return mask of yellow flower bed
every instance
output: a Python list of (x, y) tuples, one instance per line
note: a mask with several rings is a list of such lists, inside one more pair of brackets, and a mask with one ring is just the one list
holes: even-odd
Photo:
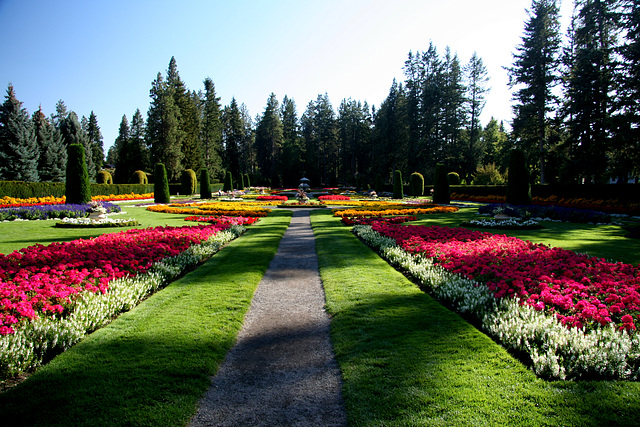
[(399, 215), (415, 215), (441, 213), (452, 213), (458, 211), (459, 208), (451, 206), (434, 206), (427, 208), (416, 208), (410, 207), (399, 209), (395, 208), (383, 209), (342, 209), (344, 210), (334, 209), (333, 212), (334, 216), (339, 217), (355, 217), (376, 216)]
[(232, 216), (264, 217), (266, 217), (271, 210), (266, 209), (254, 208), (247, 207), (243, 208), (236, 206), (235, 209), (227, 209), (219, 206), (206, 208), (198, 207), (192, 207), (157, 205), (147, 206), (147, 210), (154, 212), (195, 215)]
[(337, 200), (325, 200), (320, 203), (327, 205), (352, 206), (361, 206), (365, 207), (370, 206), (379, 206), (400, 205), (395, 202), (384, 201), (380, 200), (381, 201), (369, 200), (347, 200), (343, 201)]
[(43, 197), (33, 197), (24, 199), (20, 198), (16, 198), (7, 196), (3, 196), (5, 197), (0, 198), (0, 205), (27, 205), (50, 204), (62, 204), (66, 199), (63, 197), (55, 197), (51, 196)]

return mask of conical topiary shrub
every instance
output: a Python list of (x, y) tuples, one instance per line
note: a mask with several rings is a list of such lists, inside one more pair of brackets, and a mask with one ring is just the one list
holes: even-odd
[(393, 198), (396, 199), (402, 199), (403, 197), (403, 189), (402, 174), (400, 170), (396, 170), (394, 173), (394, 185)]
[(434, 180), (434, 185), (433, 202), (439, 204), (450, 204), (450, 192), (446, 169), (443, 164), (437, 164), (436, 166)]
[(154, 203), (170, 203), (170, 195), (167, 174), (165, 166), (161, 163), (157, 163), (155, 167), (154, 176)]
[(410, 177), (410, 183), (412, 195), (414, 197), (421, 197), (424, 192), (424, 179), (423, 175), (417, 172), (413, 172)]
[(91, 191), (86, 162), (84, 146), (81, 144), (70, 144), (67, 149), (66, 187), (65, 188), (66, 203), (73, 204), (82, 204), (91, 202)]
[(224, 183), (223, 187), (223, 191), (228, 192), (233, 190), (233, 180), (232, 175), (230, 171), (229, 170), (226, 174)]
[(185, 195), (192, 195), (196, 193), (197, 187), (197, 181), (195, 172), (191, 169), (185, 169), (181, 174), (181, 193)]
[(382, 176), (378, 173), (375, 177), (375, 183), (374, 190), (375, 190), (377, 194), (381, 194), (383, 192), (384, 188), (384, 184)]
[(246, 188), (250, 188), (251, 187), (249, 174), (247, 174), (249, 173), (245, 174), (245, 182), (244, 184)]
[(210, 182), (208, 168), (203, 168), (200, 172), (200, 199), (210, 199), (212, 196)]
[(532, 199), (530, 185), (530, 175), (526, 164), (526, 160), (523, 151), (519, 149), (513, 149), (510, 154), (506, 196), (506, 203), (514, 205), (528, 205), (532, 203)]

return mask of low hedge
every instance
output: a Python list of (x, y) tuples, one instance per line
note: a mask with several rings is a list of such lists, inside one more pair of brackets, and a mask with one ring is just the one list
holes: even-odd
[[(43, 182), (0, 181), (0, 198), (5, 196), (24, 199), (32, 197), (45, 197), (50, 196), (57, 197), (61, 197), (65, 195), (65, 183)], [(91, 192), (92, 196), (101, 195), (139, 194), (144, 194), (153, 192), (153, 185), (133, 184), (91, 184)]]

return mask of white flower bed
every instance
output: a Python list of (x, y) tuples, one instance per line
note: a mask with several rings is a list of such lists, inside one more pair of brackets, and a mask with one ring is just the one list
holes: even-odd
[(227, 230), (219, 232), (203, 243), (193, 246), (176, 256), (157, 263), (146, 273), (134, 277), (115, 280), (109, 283), (109, 290), (104, 294), (99, 293), (83, 292), (78, 299), (73, 311), (63, 319), (41, 317), (17, 327), (14, 334), (0, 336), (0, 367), (2, 376), (12, 375), (38, 367), (49, 352), (59, 350), (65, 350), (81, 339), (85, 334), (103, 326), (115, 315), (129, 310), (139, 304), (143, 299), (174, 279), (184, 271), (193, 267), (202, 260), (218, 252), (223, 245), (243, 234), (246, 229), (242, 226), (234, 225)]
[(531, 359), (533, 372), (542, 377), (552, 379), (570, 379), (600, 375), (604, 377), (636, 380), (640, 379), (640, 334), (617, 330), (611, 325), (584, 332), (575, 328), (569, 330), (552, 316), (542, 311), (536, 311), (532, 306), (522, 305), (513, 298), (495, 299), (485, 285), (453, 274), (426, 258), (408, 253), (396, 245), (395, 241), (372, 230), (371, 226), (358, 225), (353, 227), (354, 233), (376, 250), (392, 265), (400, 267), (408, 272), (439, 300), (452, 306), (457, 312), (472, 314), (480, 321), (483, 329), (508, 349), (527, 353)]

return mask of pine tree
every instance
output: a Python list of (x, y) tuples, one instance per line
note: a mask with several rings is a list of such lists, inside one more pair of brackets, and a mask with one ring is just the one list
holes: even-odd
[(216, 96), (214, 81), (207, 77), (204, 81), (205, 89), (201, 133), (204, 167), (208, 169), (210, 175), (215, 177), (220, 176), (222, 169), (222, 124), (221, 117), (220, 98)]
[(522, 147), (528, 152), (538, 158), (541, 184), (546, 182), (545, 160), (549, 151), (549, 131), (550, 121), (547, 116), (553, 110), (557, 100), (553, 93), (553, 89), (559, 81), (560, 60), (559, 55), (561, 40), (560, 36), (559, 9), (556, 0), (533, 0), (522, 38), (522, 44), (517, 47), (517, 53), (513, 55), (515, 64), (509, 70), (510, 88), (519, 87), (514, 96), (516, 103), (513, 107), (515, 115), (513, 123), (513, 132)]
[(353, 185), (359, 178), (365, 179), (366, 167), (370, 162), (370, 150), (372, 127), (371, 118), (368, 105), (356, 101), (351, 99), (344, 99), (339, 107), (337, 120), (338, 126), (339, 143), (341, 156), (341, 164), (339, 167), (340, 183)]
[(282, 167), (282, 175), (285, 186), (296, 186), (305, 169), (304, 156), (300, 132), (300, 125), (297, 115), (295, 102), (291, 99), (285, 96), (282, 102), (280, 114), (283, 128), (283, 136), (282, 157), (281, 161)]
[[(63, 120), (66, 119), (69, 113), (67, 109), (66, 105), (62, 99), (57, 101), (55, 108), (55, 113), (51, 115), (51, 122), (53, 126), (60, 130)], [(66, 153), (66, 147), (65, 150)]]
[(139, 109), (136, 109), (133, 116), (130, 127), (130, 144), (131, 167), (134, 171), (139, 170), (146, 171), (150, 170), (150, 164), (149, 151), (146, 145), (145, 137), (146, 133), (145, 121)]
[(104, 162), (104, 156), (105, 158), (103, 139), (98, 122), (97, 117), (93, 111), (91, 111), (88, 121), (86, 132), (91, 150), (89, 154), (92, 156), (92, 160), (95, 166), (95, 170), (98, 171), (102, 169)]
[(67, 147), (72, 144), (79, 144), (83, 145), (85, 153), (85, 159), (87, 168), (87, 172), (90, 180), (95, 181), (96, 173), (92, 157), (93, 156), (87, 154), (92, 152), (86, 132), (83, 129), (75, 112), (71, 111), (60, 123), (60, 129), (63, 141)]
[(407, 170), (409, 158), (415, 157), (415, 153), (409, 153), (409, 146), (408, 103), (403, 87), (394, 79), (388, 95), (376, 113), (374, 121), (375, 125), (372, 151), (372, 171), (384, 171), (384, 175), (389, 176), (391, 171), (396, 169)]
[(271, 179), (272, 185), (276, 185), (277, 175), (280, 171), (280, 164), (283, 141), (283, 127), (280, 117), (279, 104), (274, 93), (271, 93), (266, 106), (264, 112), (257, 125), (256, 132), (255, 142), (258, 165), (262, 175)]
[(126, 115), (123, 115), (119, 128), (119, 133), (114, 143), (114, 146), (117, 151), (115, 169), (115, 183), (122, 184), (129, 183), (133, 171), (137, 170), (132, 163), (133, 163), (133, 152), (132, 154), (130, 127)]
[(486, 95), (490, 90), (486, 85), (489, 79), (487, 70), (482, 61), (475, 51), (465, 69), (468, 84), (467, 85), (468, 130), (467, 128), (468, 141), (463, 151), (463, 160), (464, 174), (467, 181), (471, 181), (471, 176), (482, 159), (485, 149), (482, 145), (481, 135), (482, 129), (480, 122), (480, 117), (486, 102)]
[(224, 165), (227, 171), (236, 176), (240, 173), (240, 149), (244, 136), (243, 124), (237, 102), (233, 97), (230, 104), (225, 110), (224, 115), (224, 131), (223, 135), (224, 149)]
[(32, 123), (28, 113), (16, 96), (13, 86), (9, 83), (5, 100), (0, 109), (0, 180), (32, 181), (39, 181), (38, 166), (39, 151), (36, 137)]
[(569, 66), (565, 78), (566, 84), (565, 88), (567, 103), (565, 112), (569, 131), (567, 146), (568, 167), (572, 168), (569, 172), (575, 182), (605, 182), (607, 178), (607, 151), (611, 145), (611, 136), (616, 133), (612, 125), (614, 81), (616, 66), (614, 53), (617, 43), (617, 11), (618, 0), (579, 0), (575, 3), (579, 10), (571, 40), (572, 49), (566, 54), (565, 61)]
[(182, 163), (183, 157), (182, 149), (183, 133), (179, 126), (180, 110), (175, 106), (173, 95), (173, 89), (164, 82), (160, 72), (152, 83), (150, 94), (152, 100), (148, 111), (148, 115), (146, 132), (148, 145), (150, 146), (151, 155), (153, 163), (162, 163), (170, 180), (174, 182), (178, 180), (184, 167)]
[(32, 120), (40, 155), (38, 159), (38, 172), (40, 181), (64, 182), (66, 174), (67, 153), (60, 133), (49, 121), (43, 113), (41, 108), (32, 115)]

